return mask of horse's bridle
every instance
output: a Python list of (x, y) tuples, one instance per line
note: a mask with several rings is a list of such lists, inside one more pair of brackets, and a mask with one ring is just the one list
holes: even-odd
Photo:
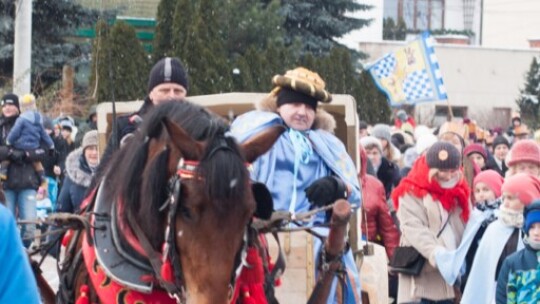
[[(132, 228), (148, 257), (152, 266), (154, 273), (162, 288), (164, 288), (171, 298), (175, 299), (177, 303), (184, 303), (187, 297), (184, 282), (182, 267), (179, 255), (175, 254), (176, 250), (175, 231), (174, 225), (181, 195), (181, 185), (182, 179), (190, 179), (195, 177), (194, 173), (198, 165), (198, 161), (185, 161), (182, 157), (177, 164), (177, 172), (168, 181), (167, 199), (159, 210), (163, 212), (168, 206), (168, 210), (162, 254), (154, 250), (149, 241), (136, 221), (128, 218)], [(245, 259), (247, 254), (248, 234), (248, 227), (246, 226), (244, 233), (243, 245), (240, 252), (241, 261), (231, 276), (231, 282), (229, 288), (229, 300), (233, 295), (236, 281), (243, 267), (247, 265)], [(217, 147), (213, 152), (217, 149), (222, 149), (225, 147)]]

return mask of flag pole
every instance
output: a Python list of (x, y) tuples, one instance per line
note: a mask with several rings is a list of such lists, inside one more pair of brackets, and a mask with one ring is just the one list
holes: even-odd
[(454, 117), (452, 108), (450, 104), (448, 97), (447, 99), (447, 108), (448, 106), (447, 120), (448, 122), (452, 121)]

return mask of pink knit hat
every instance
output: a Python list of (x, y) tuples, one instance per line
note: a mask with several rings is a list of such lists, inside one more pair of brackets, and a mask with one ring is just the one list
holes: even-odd
[(477, 183), (484, 183), (494, 192), (496, 197), (500, 197), (501, 195), (501, 188), (503, 184), (504, 180), (504, 179), (499, 173), (494, 170), (488, 170), (480, 172), (474, 179), (473, 184), (475, 187)]
[(536, 199), (540, 198), (540, 180), (532, 175), (524, 173), (521, 173), (507, 178), (504, 182), (502, 186), (502, 193), (509, 193), (517, 196), (520, 201), (526, 206)]
[(534, 163), (540, 166), (540, 148), (537, 143), (533, 140), (521, 140), (515, 143), (510, 151), (510, 159), (507, 164), (508, 166), (512, 166), (519, 162), (529, 162)]
[(482, 145), (476, 143), (470, 144), (464, 148), (464, 156), (467, 157), (471, 154), (473, 153), (477, 153), (481, 155), (484, 159), (485, 160), (487, 160), (487, 156), (486, 151)]

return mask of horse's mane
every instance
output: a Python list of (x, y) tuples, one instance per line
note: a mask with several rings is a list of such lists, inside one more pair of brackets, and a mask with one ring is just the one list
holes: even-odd
[(169, 178), (167, 168), (169, 163), (170, 149), (164, 149), (152, 160), (150, 164), (146, 164), (151, 138), (157, 138), (165, 143), (172, 145), (171, 140), (167, 137), (162, 119), (166, 118), (182, 127), (194, 140), (206, 142), (207, 146), (197, 168), (196, 174), (204, 178), (205, 182), (197, 192), (202, 193), (213, 202), (212, 208), (217, 208), (218, 212), (225, 212), (236, 207), (244, 196), (246, 187), (245, 182), (248, 176), (242, 155), (235, 141), (226, 135), (228, 128), (224, 120), (210, 113), (200, 106), (186, 102), (170, 102), (159, 106), (144, 117), (144, 122), (132, 139), (113, 156), (105, 178), (106, 191), (108, 199), (121, 198), (124, 206), (124, 222), (130, 217), (138, 222), (143, 231), (147, 233), (148, 238), (157, 250), (163, 242), (163, 233), (161, 224), (165, 221), (166, 211), (159, 212), (159, 208), (167, 201), (167, 190)]

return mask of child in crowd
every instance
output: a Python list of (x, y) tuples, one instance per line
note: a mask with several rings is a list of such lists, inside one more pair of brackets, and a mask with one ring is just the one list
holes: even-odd
[(499, 275), (499, 279), (497, 283), (497, 290), (496, 303), (536, 303), (540, 302), (540, 200), (536, 200), (529, 206), (525, 208), (524, 213), (525, 224), (523, 228), (525, 248), (509, 256), (504, 262)]
[(503, 136), (499, 135), (494, 139), (492, 144), (493, 156), (488, 160), (487, 167), (488, 169), (492, 169), (498, 172), (502, 176), (504, 177), (508, 169), (507, 165), (505, 160), (509, 151), (510, 147), (509, 141)]
[(504, 260), (513, 253), (523, 248), (521, 237), (519, 232), (523, 225), (523, 212), (524, 208), (532, 203), (535, 199), (540, 197), (540, 180), (536, 177), (529, 174), (521, 173), (505, 179), (502, 188), (502, 204), (497, 215), (498, 219), (490, 224), (487, 228), (479, 244), (463, 294), (462, 303), (492, 303), (495, 299), (495, 292), (498, 279), (498, 275)]
[(477, 175), (474, 180), (474, 201), (475, 209), (470, 217), (481, 217), (482, 222), (475, 234), (465, 258), (466, 266), (466, 270), (465, 274), (462, 278), (461, 285), (463, 290), (467, 282), (467, 279), (473, 263), (475, 255), (485, 231), (492, 222), (496, 220), (495, 212), (499, 207), (501, 203), (501, 190), (504, 180), (500, 174), (493, 170), (486, 170)]
[[(39, 148), (42, 142), (44, 141), (50, 151), (54, 150), (54, 143), (43, 127), (43, 119), (37, 110), (36, 106), (35, 97), (31, 94), (27, 94), (22, 97), (20, 106), (22, 113), (15, 123), (13, 127), (10, 131), (7, 137), (7, 144), (19, 150), (35, 150)], [(43, 165), (38, 160), (32, 164), (36, 172), (40, 177), (41, 185), (38, 191), (38, 195), (42, 195), (46, 192), (47, 182)], [(10, 161), (8, 160), (1, 161), (0, 174), (0, 179), (7, 180), (8, 172)]]
[[(477, 165), (477, 170), (484, 170), (486, 169), (486, 165), (487, 155), (485, 148), (481, 145), (477, 143), (473, 143), (465, 147), (464, 152), (464, 156), (468, 158), (474, 163)], [(477, 174), (480, 172), (474, 172)]]
[(504, 179), (496, 171), (492, 170), (487, 170), (480, 173), (475, 177), (474, 182), (474, 199), (476, 208), (482, 210), (490, 209), (494, 210), (498, 208), (500, 204), (500, 200), (496, 200), (501, 196), (501, 189)]

